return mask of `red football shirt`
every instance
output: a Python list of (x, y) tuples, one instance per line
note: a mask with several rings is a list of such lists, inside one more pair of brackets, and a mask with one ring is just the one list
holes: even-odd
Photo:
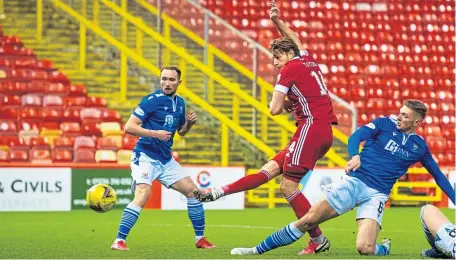
[(278, 81), (274, 89), (288, 95), (288, 98), (292, 103), (296, 119), (299, 123), (306, 119), (305, 123), (312, 123), (316, 121), (326, 122), (333, 124), (337, 124), (338, 120), (333, 111), (332, 103), (328, 93), (328, 90), (323, 78), (323, 74), (318, 65), (312, 57), (307, 51), (301, 51), (301, 57), (295, 57), (283, 66), (278, 76)]

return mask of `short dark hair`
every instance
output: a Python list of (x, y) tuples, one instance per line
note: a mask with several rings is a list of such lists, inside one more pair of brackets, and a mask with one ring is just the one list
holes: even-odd
[(179, 80), (181, 78), (181, 74), (182, 74), (180, 69), (176, 66), (165, 66), (160, 69), (160, 73), (162, 73), (164, 69), (165, 70), (173, 70), (177, 72)]
[(409, 108), (420, 115), (422, 119), (424, 119), (427, 113), (427, 109), (428, 110), (426, 106), (422, 101), (418, 100), (408, 99), (403, 102), (403, 105)]
[(284, 53), (288, 53), (292, 49), (295, 55), (296, 56), (300, 56), (300, 52), (299, 48), (295, 42), (289, 38), (279, 38), (272, 41), (270, 45), (271, 45), (269, 50), (274, 54), (276, 52)]

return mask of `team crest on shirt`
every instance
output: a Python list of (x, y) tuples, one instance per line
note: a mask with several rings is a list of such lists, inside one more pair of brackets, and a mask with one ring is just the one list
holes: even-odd
[(180, 112), (183, 113), (183, 107), (181, 105), (180, 110)]
[(393, 136), (396, 136), (397, 134), (397, 132), (393, 132)]
[(417, 151), (418, 149), (418, 145), (417, 144), (413, 144), (413, 151)]
[(168, 109), (167, 105), (166, 107), (165, 105), (164, 110), (167, 111)]
[(149, 173), (146, 172), (142, 173), (141, 177), (144, 179), (147, 179), (148, 178), (148, 174)]

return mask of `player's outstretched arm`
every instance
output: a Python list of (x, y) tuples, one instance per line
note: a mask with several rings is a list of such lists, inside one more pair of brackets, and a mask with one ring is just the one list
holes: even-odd
[(192, 111), (188, 114), (186, 122), (182, 126), (179, 130), (178, 133), (180, 136), (184, 136), (185, 135), (189, 132), (191, 128), (196, 122), (197, 118), (196, 113)]
[(424, 158), (420, 161), (421, 163), (426, 169), (434, 178), (437, 185), (443, 190), (453, 203), (454, 204), (456, 204), (455, 202), (455, 198), (456, 194), (454, 189), (444, 174), (440, 169), (435, 161), (432, 157), (431, 153), (427, 150)]
[(279, 19), (279, 10), (275, 1), (276, 0), (271, 0), (270, 19), (271, 19), (282, 36), (290, 39), (297, 45), (300, 50), (304, 49), (300, 40), (298, 34), (291, 30), (284, 22)]
[(135, 115), (131, 115), (127, 122), (126, 123), (124, 128), (124, 132), (133, 135), (141, 137), (151, 137), (159, 139), (165, 141), (169, 140), (171, 136), (171, 133), (167, 131), (161, 130), (152, 130), (146, 129), (141, 126), (142, 125), (142, 121), (137, 117)]

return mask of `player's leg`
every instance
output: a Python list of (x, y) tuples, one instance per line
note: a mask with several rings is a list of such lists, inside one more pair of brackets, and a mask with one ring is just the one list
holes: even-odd
[(284, 228), (272, 234), (261, 243), (255, 247), (251, 248), (236, 248), (231, 251), (231, 254), (237, 255), (256, 254), (261, 254), (276, 248), (279, 247), (288, 245), (296, 241), (303, 236), (304, 233), (315, 228), (320, 224), (330, 219), (337, 217), (354, 208), (360, 191), (356, 186), (356, 180), (353, 178), (345, 175), (341, 182), (328, 185), (325, 189), (326, 200), (321, 201), (312, 206), (307, 214), (296, 222), (290, 224)]
[(362, 255), (389, 255), (391, 248), (391, 241), (388, 239), (383, 239), (381, 244), (377, 243), (378, 232), (380, 231), (383, 217), (385, 204), (388, 198), (387, 195), (380, 193), (377, 191), (368, 187), (362, 182), (355, 178), (358, 184), (358, 189), (362, 190), (362, 193), (358, 201), (358, 208), (356, 217), (358, 226), (358, 233), (356, 241), (356, 247), (358, 252)]
[(281, 170), (283, 165), (283, 159), (284, 159), (286, 150), (285, 149), (280, 152), (270, 161), (264, 165), (258, 173), (252, 174), (247, 175), (232, 183), (227, 185), (220, 188), (208, 189), (201, 189), (203, 190), (195, 189), (194, 194), (197, 199), (203, 202), (214, 201), (224, 196), (231, 194), (256, 188), (272, 179), (281, 174)]
[[(431, 249), (423, 250), (421, 254), (422, 257), (443, 258), (451, 258), (451, 251), (456, 250), (455, 239), (455, 233), (454, 226), (442, 212), (439, 209), (432, 205), (426, 205), (422, 207), (420, 216), (423, 229), (425, 236), (427, 240), (431, 246)], [(440, 238), (437, 243), (435, 238), (438, 236)], [(455, 252), (452, 252), (454, 256)]]
[(132, 202), (127, 205), (122, 214), (117, 236), (111, 248), (115, 250), (128, 250), (125, 241), (130, 231), (136, 223), (142, 209), (145, 205), (151, 193), (151, 185), (153, 181), (159, 173), (161, 167), (157, 164), (146, 160), (141, 160), (139, 154), (133, 154), (133, 157), (131, 165), (131, 174), (133, 179), (132, 188), (134, 191), (135, 196)]
[(165, 173), (160, 178), (161, 183), (168, 188), (170, 187), (184, 195), (187, 199), (187, 203), (188, 215), (193, 227), (195, 233), (196, 247), (199, 248), (215, 248), (215, 245), (211, 244), (204, 236), (205, 224), (205, 213), (204, 208), (201, 202), (194, 197), (193, 191), (197, 188), (193, 181), (190, 177), (185, 175), (183, 170), (179, 163), (178, 163), (173, 159), (165, 165)]
[[(326, 154), (332, 144), (332, 130), (330, 124), (321, 124), (317, 123), (312, 125), (301, 124), (298, 128), (290, 143), (289, 148), (286, 154), (284, 165), (283, 181), (281, 187), (282, 194), (284, 195), (292, 207), (298, 219), (305, 215), (309, 210), (311, 206), (310, 202), (298, 188), (300, 180), (308, 173), (309, 169), (313, 169), (317, 161)], [(318, 226), (314, 229), (308, 230), (310, 238), (309, 242), (306, 248), (302, 250), (299, 254), (304, 255), (317, 253), (329, 250), (331, 243), (322, 233)]]
[(278, 231), (270, 235), (266, 239), (256, 246), (251, 248), (235, 248), (231, 250), (231, 254), (234, 255), (263, 254), (276, 248), (285, 246), (293, 243), (300, 239), (308, 230), (313, 229), (324, 222), (339, 215), (333, 207), (325, 200), (316, 203), (306, 215), (297, 221), (290, 224)]

